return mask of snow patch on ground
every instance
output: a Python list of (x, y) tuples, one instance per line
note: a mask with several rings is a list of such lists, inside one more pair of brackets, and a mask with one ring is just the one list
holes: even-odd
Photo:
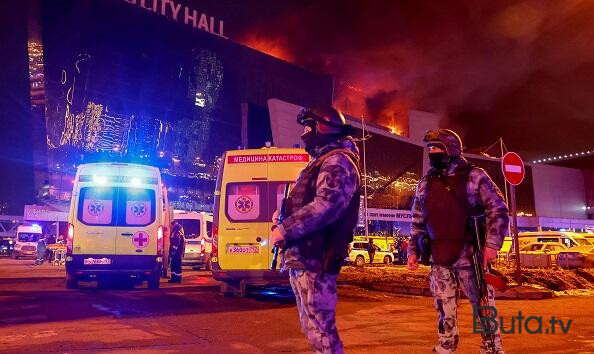
[[(515, 267), (504, 264), (499, 264), (494, 267), (493, 273), (504, 279), (511, 288), (509, 291), (519, 292), (531, 290), (553, 291), (558, 296), (583, 296), (594, 295), (594, 269), (564, 269), (556, 267), (544, 269), (522, 269), (523, 286), (518, 288), (515, 279)], [(403, 266), (367, 266), (361, 268), (352, 266), (343, 267), (338, 280), (339, 284), (359, 286), (368, 289), (381, 284), (395, 285), (414, 288), (429, 288), (429, 267), (422, 266), (416, 271), (409, 271)]]

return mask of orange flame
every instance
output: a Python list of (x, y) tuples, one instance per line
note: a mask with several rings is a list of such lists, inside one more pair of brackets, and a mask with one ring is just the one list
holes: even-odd
[(274, 57), (288, 62), (295, 63), (295, 58), (290, 51), (287, 44), (283, 39), (279, 38), (266, 38), (253, 34), (248, 34), (244, 39), (239, 42), (246, 46)]

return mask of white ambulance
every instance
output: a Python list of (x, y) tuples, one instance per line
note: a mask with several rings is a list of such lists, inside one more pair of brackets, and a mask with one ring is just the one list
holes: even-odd
[(174, 210), (174, 220), (178, 222), (183, 227), (185, 242), (185, 252), (182, 260), (182, 264), (197, 268), (202, 267), (207, 270), (211, 269), (212, 235), (213, 213), (179, 210)]
[(161, 181), (161, 175), (157, 168), (148, 166), (122, 163), (92, 163), (79, 166), (74, 183), (68, 221), (66, 261), (66, 288), (76, 288), (79, 281), (99, 280), (119, 276), (138, 281), (148, 281), (149, 288), (155, 289), (159, 288), (165, 246), (164, 241), (170, 225), (170, 217), (166, 190)]
[(289, 276), (278, 271), (271, 271), (272, 247), (269, 243), (272, 215), (280, 206), (286, 185), (295, 181), (299, 173), (309, 162), (310, 156), (302, 149), (265, 148), (261, 149), (227, 151), (223, 157), (216, 185), (215, 196), (212, 258), (213, 278), (221, 282), (221, 292), (245, 295), (247, 285), (268, 285), (278, 283), (286, 284)]
[(14, 259), (18, 259), (22, 257), (36, 257), (37, 253), (37, 246), (38, 242), (42, 237), (42, 229), (40, 225), (35, 224), (31, 225), (19, 225), (17, 228), (17, 235), (15, 244), (12, 256)]

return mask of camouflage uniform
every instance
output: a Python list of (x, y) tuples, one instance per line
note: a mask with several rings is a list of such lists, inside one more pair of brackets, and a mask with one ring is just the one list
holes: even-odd
[[(475, 275), (472, 266), (472, 247), (467, 245), (462, 251), (458, 260), (451, 266), (443, 266), (432, 263), (430, 275), (430, 286), (434, 299), (435, 307), (438, 313), (438, 326), (439, 344), (433, 349), (439, 353), (454, 353), (458, 345), (457, 310), (458, 291), (461, 286), (472, 305), (477, 305), (477, 296), (478, 292), (474, 280)], [(488, 175), (483, 169), (475, 167), (471, 170), (466, 187), (468, 201), (471, 207), (480, 206), (485, 212), (487, 219), (487, 233), (485, 246), (496, 250), (500, 249), (509, 223), (508, 210), (501, 192)], [(418, 254), (418, 240), (429, 233), (424, 218), (424, 202), (427, 196), (427, 175), (419, 181), (412, 209), (413, 218), (411, 230), (411, 240), (408, 247), (408, 255)], [(503, 351), (499, 329), (495, 334), (495, 348), (490, 348), (491, 344), (483, 334), (482, 351), (502, 353)], [(454, 171), (468, 163), (463, 157), (458, 156), (456, 160), (450, 163), (447, 174), (452, 175)], [(495, 306), (493, 287), (488, 285), (488, 298), (490, 306)]]
[[(309, 234), (323, 229), (338, 220), (351, 201), (360, 184), (360, 177), (358, 169), (358, 149), (350, 136), (317, 149), (313, 155), (314, 159), (300, 174), (289, 196), (290, 203), (296, 210), (287, 210), (288, 217), (278, 226), (288, 244), (293, 244)], [(316, 353), (343, 353), (342, 344), (336, 328), (335, 315), (337, 301), (336, 286), (337, 274), (324, 273), (321, 260), (302, 255), (298, 246), (290, 246), (282, 254), (283, 269), (289, 270), (290, 280), (296, 299), (302, 329)], [(320, 157), (335, 149), (343, 149), (351, 153), (339, 152), (326, 157), (322, 163), (317, 176), (310, 169)], [(307, 205), (304, 201), (307, 191), (313, 187), (315, 191), (315, 199)]]
[(337, 298), (336, 283), (337, 275), (321, 274), (298, 269), (291, 269), (289, 272), (291, 285), (295, 294), (298, 308), (301, 327), (313, 348), (315, 353), (343, 353), (342, 344), (336, 326), (335, 317)]

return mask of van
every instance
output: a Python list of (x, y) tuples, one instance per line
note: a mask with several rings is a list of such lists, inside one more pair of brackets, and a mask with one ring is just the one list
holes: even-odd
[(183, 228), (185, 241), (185, 252), (182, 261), (182, 265), (186, 265), (196, 267), (202, 267), (207, 270), (211, 270), (212, 236), (213, 213), (177, 210), (174, 212), (174, 220), (178, 222)]
[(79, 281), (101, 280), (116, 276), (120, 276), (138, 281), (147, 281), (150, 289), (158, 289), (163, 263), (163, 256), (170, 217), (166, 189), (162, 184), (159, 170), (154, 167), (133, 164), (117, 163), (92, 163), (80, 165), (75, 177), (68, 221), (66, 256), (66, 288), (76, 288)]
[[(537, 231), (535, 232), (522, 232), (518, 233), (519, 247), (521, 248), (531, 243), (538, 242), (542, 242), (546, 243), (549, 242), (562, 244), (566, 247), (569, 248), (582, 245), (588, 245), (592, 243), (586, 236), (588, 235), (574, 232), (556, 231)], [(512, 238), (509, 236), (505, 236), (503, 244), (500, 253), (514, 253)]]
[(19, 225), (17, 228), (17, 234), (14, 248), (13, 253), (13, 258), (18, 259), (22, 257), (36, 257), (37, 253), (37, 245), (38, 241), (42, 238), (42, 229), (40, 225), (35, 224), (31, 225)]
[(221, 292), (243, 295), (247, 285), (288, 284), (288, 274), (270, 270), (272, 258), (272, 247), (269, 242), (272, 214), (280, 207), (286, 185), (295, 181), (301, 170), (309, 163), (310, 156), (302, 149), (276, 148), (265, 148), (261, 149), (227, 151), (223, 156), (216, 183), (215, 198), (212, 255), (213, 278), (221, 282)]

